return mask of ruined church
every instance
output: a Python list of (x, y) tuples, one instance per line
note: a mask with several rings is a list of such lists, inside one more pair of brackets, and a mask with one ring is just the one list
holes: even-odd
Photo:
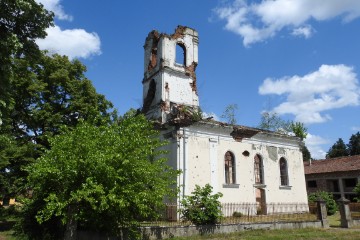
[[(144, 49), (143, 105), (142, 112), (150, 119), (156, 121), (161, 131), (161, 136), (170, 142), (166, 147), (169, 152), (169, 165), (181, 172), (177, 180), (179, 191), (178, 202), (186, 195), (190, 195), (196, 184), (202, 186), (208, 183), (213, 187), (214, 192), (222, 192), (221, 203), (256, 203), (259, 207), (264, 206), (263, 212), (270, 211), (265, 209), (266, 203), (294, 203), (307, 204), (307, 197), (301, 148), (302, 143), (299, 138), (265, 130), (237, 125), (231, 125), (211, 119), (203, 119), (199, 107), (199, 99), (196, 82), (196, 68), (198, 64), (198, 32), (190, 27), (178, 26), (172, 35), (151, 31), (146, 38)], [(176, 48), (181, 48), (184, 61), (180, 63), (176, 62)]]

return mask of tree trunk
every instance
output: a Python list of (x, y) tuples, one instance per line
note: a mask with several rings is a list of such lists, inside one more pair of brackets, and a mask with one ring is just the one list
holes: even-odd
[(72, 205), (72, 204), (68, 206), (67, 218), (68, 220), (66, 226), (66, 230), (64, 236), (64, 240), (76, 240), (77, 238), (77, 221), (75, 215), (77, 212), (77, 205)]

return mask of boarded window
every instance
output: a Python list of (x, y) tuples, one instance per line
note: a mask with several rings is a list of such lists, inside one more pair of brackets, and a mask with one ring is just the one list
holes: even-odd
[(235, 184), (236, 182), (235, 165), (235, 159), (233, 153), (232, 153), (229, 151), (228, 150), (225, 154), (225, 160), (224, 158), (225, 168), (225, 183), (228, 184)]
[(176, 57), (175, 61), (176, 63), (181, 65), (186, 66), (186, 50), (185, 46), (181, 43), (178, 43), (176, 46)]
[(281, 157), (279, 162), (280, 174), (280, 180), (281, 186), (287, 186), (289, 185), (288, 176), (288, 168), (286, 159), (282, 157), (282, 159)]
[(263, 164), (261, 156), (257, 154), (254, 158), (254, 168), (255, 180), (255, 184), (264, 184), (263, 177)]

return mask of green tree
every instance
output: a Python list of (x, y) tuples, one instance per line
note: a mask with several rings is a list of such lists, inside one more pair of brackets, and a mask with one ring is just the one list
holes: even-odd
[(326, 155), (326, 158), (333, 158), (345, 156), (348, 156), (348, 150), (342, 138), (339, 138), (337, 142), (330, 148)]
[(327, 192), (323, 191), (317, 191), (317, 192), (309, 194), (308, 198), (309, 202), (313, 203), (317, 201), (319, 198), (325, 201), (326, 203), (327, 213), (328, 215), (332, 215), (335, 214), (338, 209), (338, 207), (335, 200), (334, 201), (332, 193)]
[(66, 56), (61, 56), (57, 55), (49, 56), (42, 54), (39, 58), (36, 64), (25, 59), (14, 59), (13, 70), (14, 77), (11, 89), (9, 93), (12, 99), (11, 108), (9, 108), (9, 115), (3, 117), (3, 123), (0, 130), (0, 134), (10, 135), (15, 141), (17, 148), (9, 159), (9, 164), (0, 168), (0, 173), (3, 179), (7, 180), (8, 192), (14, 194), (23, 190), (27, 174), (24, 170), (25, 166), (32, 162), (43, 154), (44, 150), (50, 148), (48, 138), (59, 133), (62, 126), (67, 126), (72, 127), (76, 126), (80, 119), (92, 122), (111, 121), (113, 116), (111, 111), (112, 105), (104, 96), (97, 93), (90, 80), (86, 78), (84, 74), (86, 67), (77, 60), (70, 61)]
[(308, 161), (312, 159), (311, 157), (311, 153), (310, 152), (306, 146), (305, 144), (301, 149), (303, 157), (303, 161)]
[(236, 104), (228, 104), (230, 105), (226, 106), (225, 111), (224, 110), (223, 114), (219, 117), (226, 120), (228, 124), (235, 125), (237, 123), (236, 118), (236, 112), (238, 109), (238, 105)]
[(44, 38), (46, 35), (45, 29), (53, 25), (53, 13), (49, 12), (34, 0), (1, 0), (0, 3), (0, 121), (6, 111), (6, 109), (11, 102), (11, 98), (9, 97), (8, 93), (11, 88), (11, 81), (13, 72), (13, 68), (14, 59), (19, 58), (27, 58), (32, 60), (36, 58), (39, 53), (39, 49), (35, 42), (36, 38)]
[(360, 202), (360, 183), (359, 181), (353, 190), (354, 193), (356, 193), (357, 197), (355, 197), (355, 200), (358, 202)]
[(0, 172), (1, 170), (0, 179), (0, 199), (6, 196), (7, 194), (7, 189), (9, 189), (8, 183), (10, 183), (5, 178), (6, 166), (8, 166), (12, 150), (14, 149), (13, 141), (12, 141), (11, 137), (10, 137), (6, 135), (0, 135)]
[(33, 197), (25, 206), (24, 218), (22, 220), (22, 231), (31, 237), (40, 238), (49, 233), (56, 234), (46, 228), (50, 222), (52, 226), (60, 226), (60, 230), (66, 228), (65, 237), (72, 231), (76, 232), (76, 227), (81, 226), (85, 228), (116, 234), (119, 226), (123, 227), (136, 226), (139, 220), (158, 216), (158, 211), (163, 205), (164, 196), (174, 196), (177, 190), (171, 187), (175, 183), (177, 172), (165, 164), (164, 152), (158, 149), (167, 144), (159, 139), (159, 135), (143, 115), (136, 115), (129, 113), (116, 124), (96, 126), (85, 122), (72, 129), (67, 128), (64, 133), (50, 139), (52, 148), (35, 163), (28, 168), (29, 174), (29, 186), (33, 191)]
[(279, 117), (277, 113), (273, 112), (264, 112), (261, 114), (261, 118), (258, 128), (266, 130), (284, 133), (290, 132), (291, 130), (291, 122), (283, 120), (281, 117)]
[[(291, 132), (293, 132), (294, 133), (296, 137), (298, 137), (303, 141), (307, 136), (307, 129), (302, 122), (291, 122), (290, 125)], [(309, 161), (311, 158), (311, 154), (305, 144), (304, 144), (301, 149), (303, 157), (303, 161)]]
[(303, 123), (299, 122), (291, 122), (290, 124), (290, 128), (293, 133), (302, 140), (304, 140), (307, 136), (307, 129), (304, 125)]
[(347, 144), (348, 152), (350, 156), (359, 155), (360, 153), (360, 132), (355, 133), (357, 134), (352, 134), (349, 140), (349, 143)]
[[(12, 132), (13, 128), (22, 126), (22, 122), (14, 122), (10, 121), (15, 113), (14, 106), (15, 101), (14, 82), (21, 73), (17, 72), (16, 65), (19, 60), (25, 60), (34, 64), (42, 54), (35, 42), (36, 39), (46, 37), (46, 28), (53, 26), (53, 13), (49, 12), (34, 0), (1, 0), (0, 3), (0, 138), (5, 139), (10, 139), (10, 147), (1, 150), (0, 169), (0, 192), (7, 195), (15, 189), (14, 185), (19, 185), (21, 176), (14, 178), (13, 172), (19, 172), (22, 164), (17, 164), (20, 162), (25, 163), (34, 157), (33, 153), (36, 152), (36, 147), (32, 146), (31, 142), (25, 140), (19, 136), (18, 132)], [(19, 124), (17, 127), (11, 124)], [(9, 164), (4, 165), (5, 161)]]
[(218, 199), (223, 196), (221, 193), (212, 194), (212, 187), (207, 183), (203, 188), (198, 185), (195, 186), (195, 189), (190, 196), (187, 196), (181, 201), (182, 207), (180, 210), (181, 216), (182, 214), (183, 219), (188, 220), (197, 225), (215, 224), (219, 221), (222, 216), (221, 208), (221, 204)]
[[(260, 123), (258, 126), (258, 128), (269, 130), (282, 133), (287, 134), (292, 132), (295, 136), (300, 138), (302, 141), (306, 138), (307, 134), (307, 129), (304, 125), (304, 124), (300, 122), (286, 121), (279, 117), (277, 113), (271, 112), (263, 112), (261, 118)], [(311, 154), (305, 144), (301, 149), (303, 157), (303, 161), (307, 161), (311, 159)]]

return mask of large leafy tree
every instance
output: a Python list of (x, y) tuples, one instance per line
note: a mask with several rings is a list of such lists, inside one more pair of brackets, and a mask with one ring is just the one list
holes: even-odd
[(349, 143), (347, 144), (348, 150), (349, 155), (353, 156), (354, 155), (359, 155), (360, 153), (360, 132), (355, 133), (357, 134), (352, 134), (349, 140)]
[[(17, 76), (21, 75), (16, 66), (20, 59), (35, 63), (42, 54), (35, 42), (36, 38), (44, 38), (46, 35), (46, 28), (53, 25), (53, 13), (49, 12), (34, 0), (1, 0), (0, 3), (0, 143), (0, 191), (2, 196), (14, 191), (14, 186), (21, 182), (21, 177), (14, 177), (13, 173), (18, 172), (21, 168), (22, 163), (29, 161), (35, 156), (36, 148), (31, 146), (31, 142), (28, 142), (22, 138), (18, 138), (17, 132), (14, 132), (15, 128), (22, 126), (22, 121), (14, 122), (9, 121), (15, 112), (14, 107), (16, 99), (13, 98), (19, 93), (13, 90)], [(21, 99), (21, 95), (16, 97)]]
[(8, 93), (10, 88), (13, 70), (14, 59), (19, 58), (26, 58), (35, 60), (40, 52), (35, 42), (36, 38), (44, 38), (46, 35), (45, 29), (52, 25), (53, 25), (53, 14), (44, 9), (42, 5), (37, 3), (35, 0), (1, 0), (0, 3), (0, 126), (2, 117), (6, 114), (6, 110), (11, 101), (11, 98)]
[(334, 158), (338, 157), (347, 156), (349, 155), (348, 150), (346, 146), (346, 145), (342, 139), (343, 138), (339, 138), (337, 142), (333, 145), (330, 148), (326, 155), (326, 158)]
[(96, 124), (102, 121), (111, 121), (112, 115), (111, 109), (113, 105), (102, 95), (97, 93), (90, 80), (86, 78), (84, 74), (86, 67), (77, 60), (70, 61), (68, 57), (56, 55), (48, 56), (42, 53), (38, 60), (34, 63), (23, 58), (14, 59), (12, 87), (9, 91), (12, 101), (8, 116), (4, 117), (1, 129), (2, 133), (9, 135), (15, 140), (14, 144), (17, 146), (13, 153), (8, 157), (8, 164), (1, 168), (0, 172), (4, 178), (9, 182), (2, 185), (11, 187), (5, 191), (14, 194), (23, 190), (23, 188), (26, 178), (26, 173), (23, 169), (25, 166), (41, 156), (45, 149), (50, 148), (48, 138), (59, 133), (62, 126), (75, 127), (81, 118), (82, 119)]
[(131, 113), (125, 116), (117, 124), (96, 126), (84, 122), (73, 129), (68, 129), (62, 134), (50, 139), (52, 148), (35, 163), (29, 167), (29, 186), (33, 191), (33, 197), (26, 206), (25, 216), (22, 223), (23, 231), (33, 237), (41, 238), (47, 231), (54, 235), (54, 232), (48, 229), (55, 225), (60, 229), (66, 228), (66, 234), (76, 230), (77, 225), (107, 232), (115, 233), (119, 226), (135, 226), (139, 220), (157, 216), (159, 210), (163, 205), (164, 196), (174, 196), (176, 190), (170, 186), (175, 183), (177, 172), (166, 165), (163, 156), (164, 152), (158, 149), (166, 143), (158, 139), (158, 131), (153, 130), (152, 126), (143, 115), (135, 115)]

